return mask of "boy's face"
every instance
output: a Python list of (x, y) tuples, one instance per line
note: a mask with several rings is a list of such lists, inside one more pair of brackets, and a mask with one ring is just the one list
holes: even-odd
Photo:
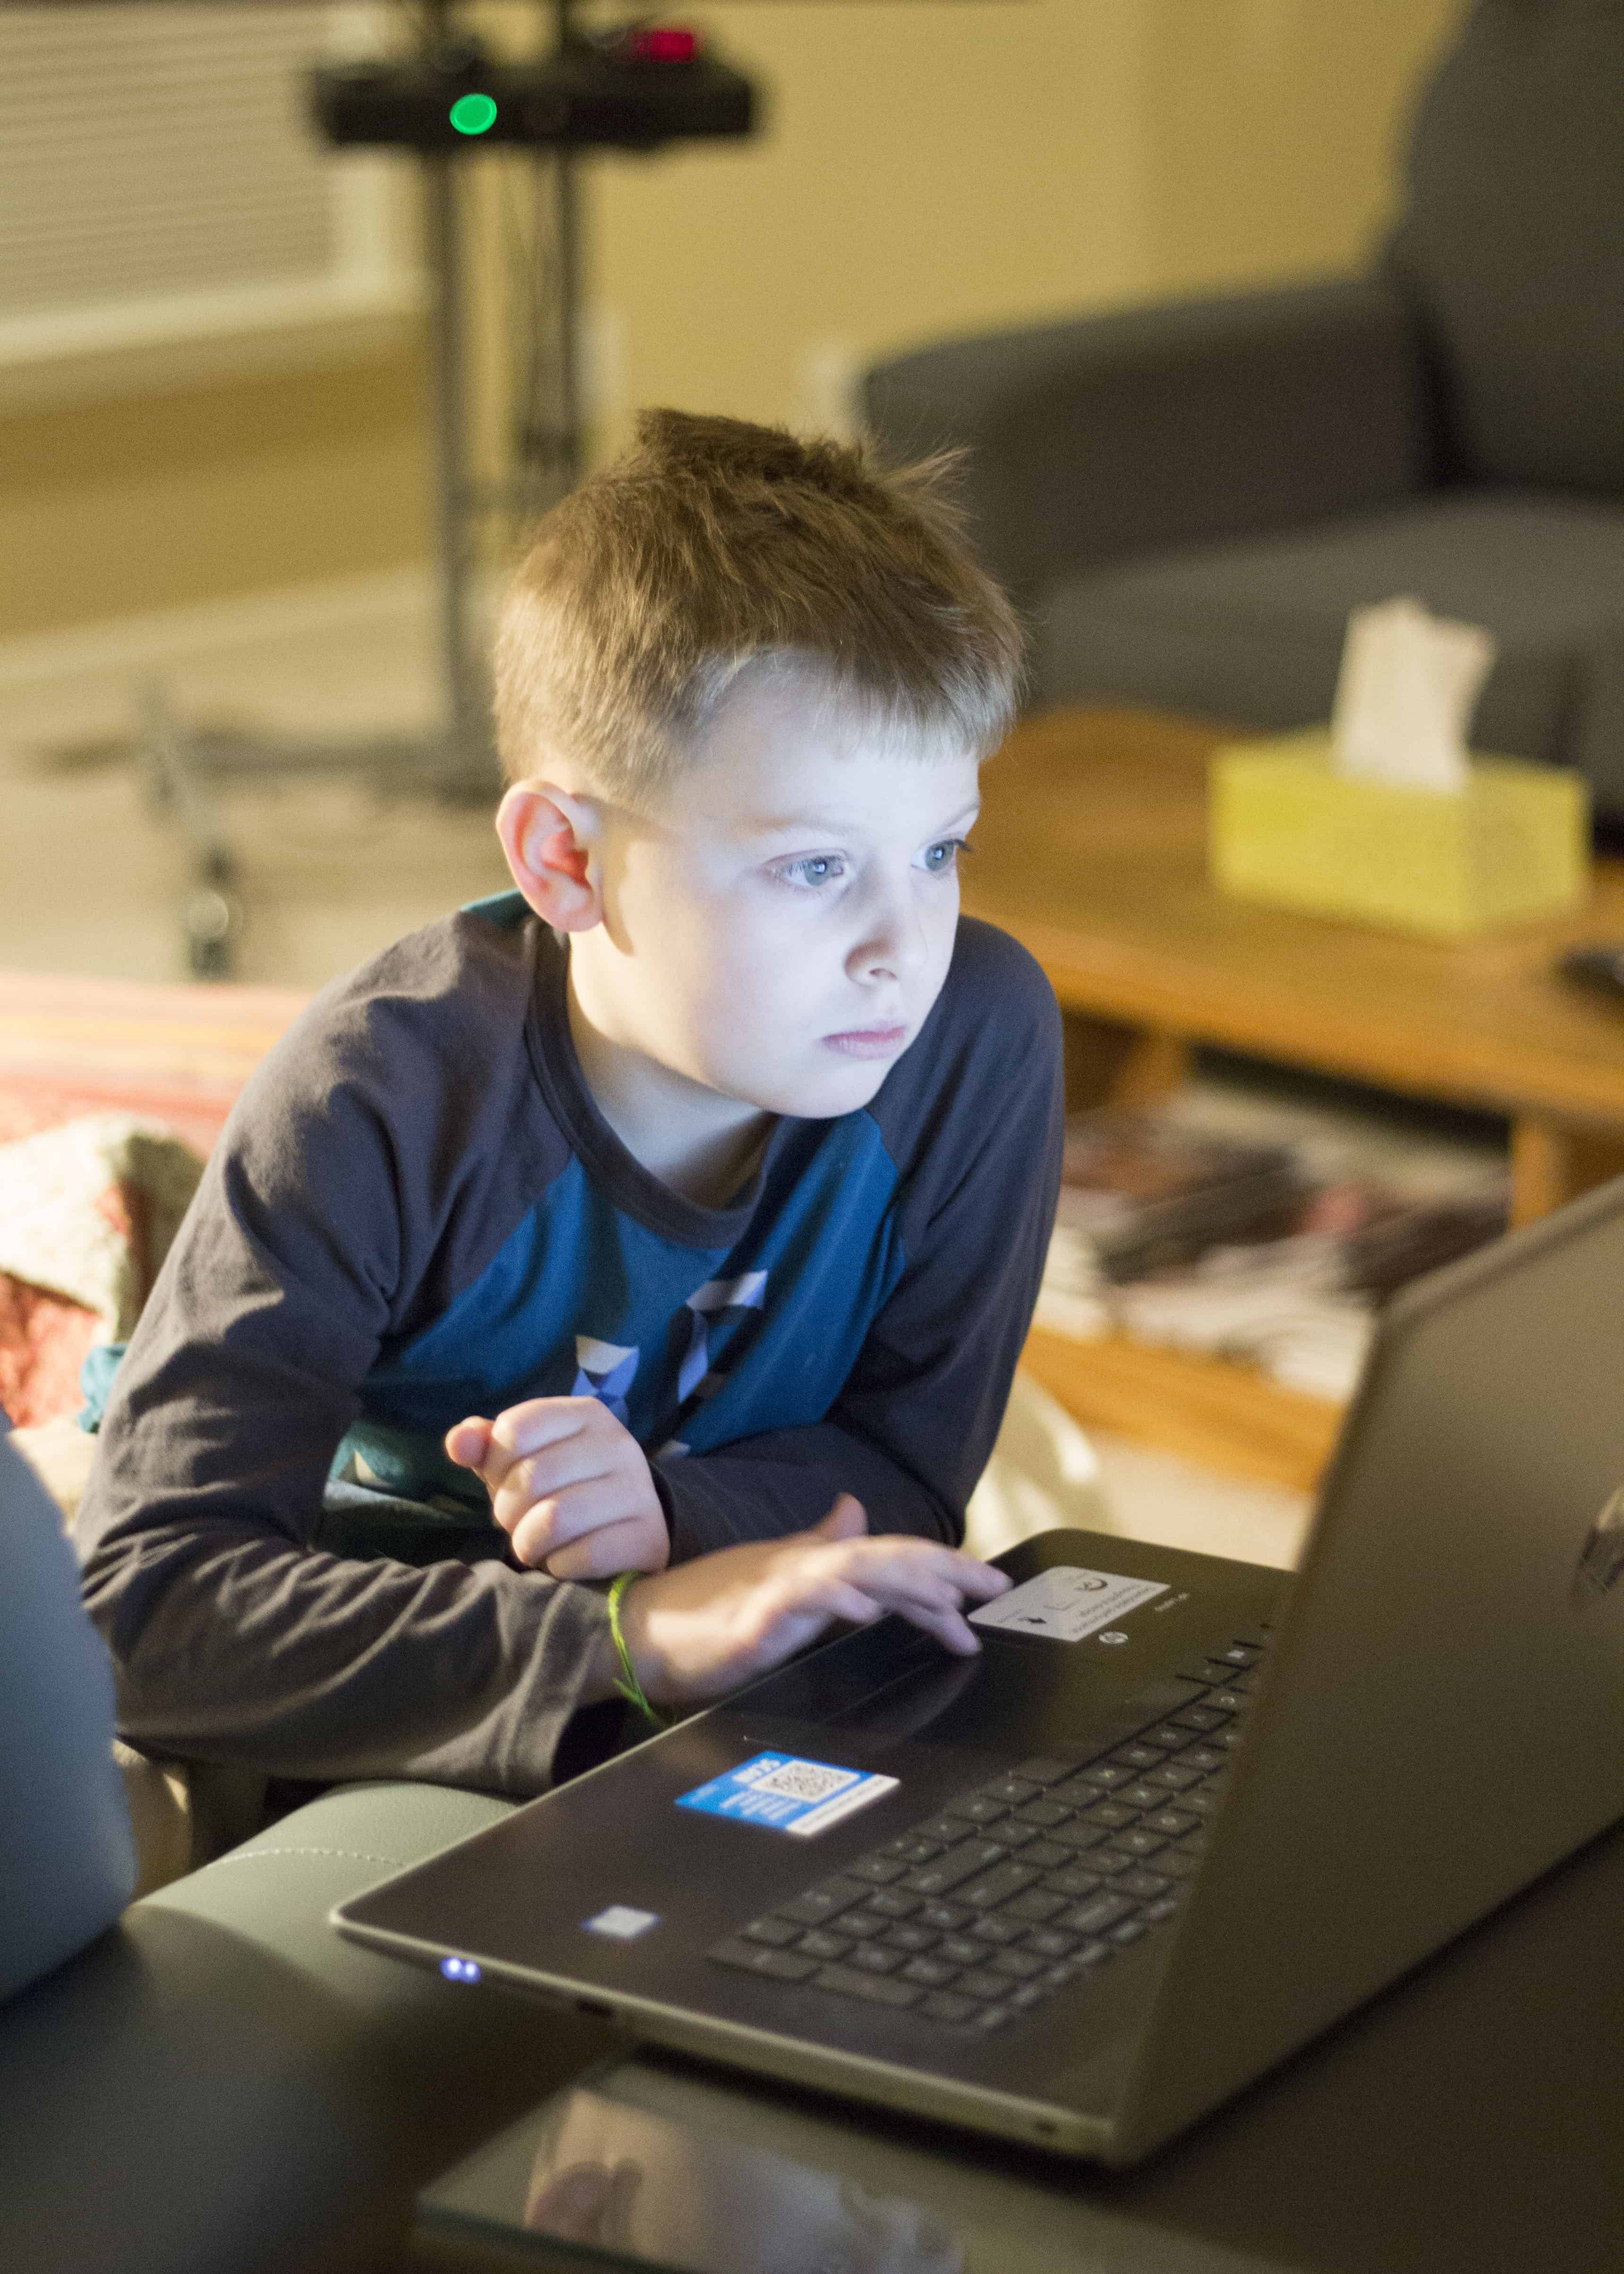
[(578, 1007), (599, 1035), (724, 1098), (782, 1114), (823, 1119), (863, 1106), (918, 1033), (947, 975), (959, 912), (958, 850), (979, 809), (976, 760), (959, 750), (886, 736), (845, 718), (805, 687), (780, 681), (748, 686), (726, 704), (700, 758), (650, 817), (604, 809), (591, 855), (604, 914), (572, 940), (572, 983)]

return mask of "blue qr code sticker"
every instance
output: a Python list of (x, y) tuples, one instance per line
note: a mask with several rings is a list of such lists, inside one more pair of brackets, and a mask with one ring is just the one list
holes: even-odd
[(764, 1752), (677, 1798), (678, 1806), (803, 1837), (813, 1836), (897, 1788), (898, 1779), (819, 1763), (773, 1752)]

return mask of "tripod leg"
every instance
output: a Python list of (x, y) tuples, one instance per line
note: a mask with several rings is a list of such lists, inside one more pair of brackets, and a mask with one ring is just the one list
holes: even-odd
[(146, 695), (143, 738), (156, 802), (174, 816), (192, 852), (193, 881), (182, 900), (179, 913), (189, 971), (198, 980), (223, 980), (230, 977), (242, 928), (238, 863), (199, 767), (193, 764), (186, 735), (178, 728), (160, 688), (153, 687)]

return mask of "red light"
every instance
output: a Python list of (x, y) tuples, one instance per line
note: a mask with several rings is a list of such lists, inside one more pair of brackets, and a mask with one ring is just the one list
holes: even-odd
[(628, 41), (630, 54), (635, 59), (666, 63), (686, 63), (694, 60), (698, 48), (698, 36), (692, 29), (672, 27), (643, 27), (632, 30)]

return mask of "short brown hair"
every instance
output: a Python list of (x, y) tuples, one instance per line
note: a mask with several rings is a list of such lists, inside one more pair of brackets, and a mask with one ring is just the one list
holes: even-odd
[(655, 409), (640, 414), (634, 447), (585, 481), (545, 516), (507, 592), (494, 654), (498, 746), (509, 779), (523, 779), (546, 747), (574, 757), (604, 794), (635, 806), (658, 795), (682, 770), (731, 689), (749, 667), (811, 665), (831, 693), (883, 727), (945, 736), (981, 756), (994, 749), (1011, 725), (1022, 674), (1023, 635), (1010, 600), (974, 561), (947, 489), (953, 461), (944, 456), (900, 469), (878, 468), (861, 449), (727, 418)]

